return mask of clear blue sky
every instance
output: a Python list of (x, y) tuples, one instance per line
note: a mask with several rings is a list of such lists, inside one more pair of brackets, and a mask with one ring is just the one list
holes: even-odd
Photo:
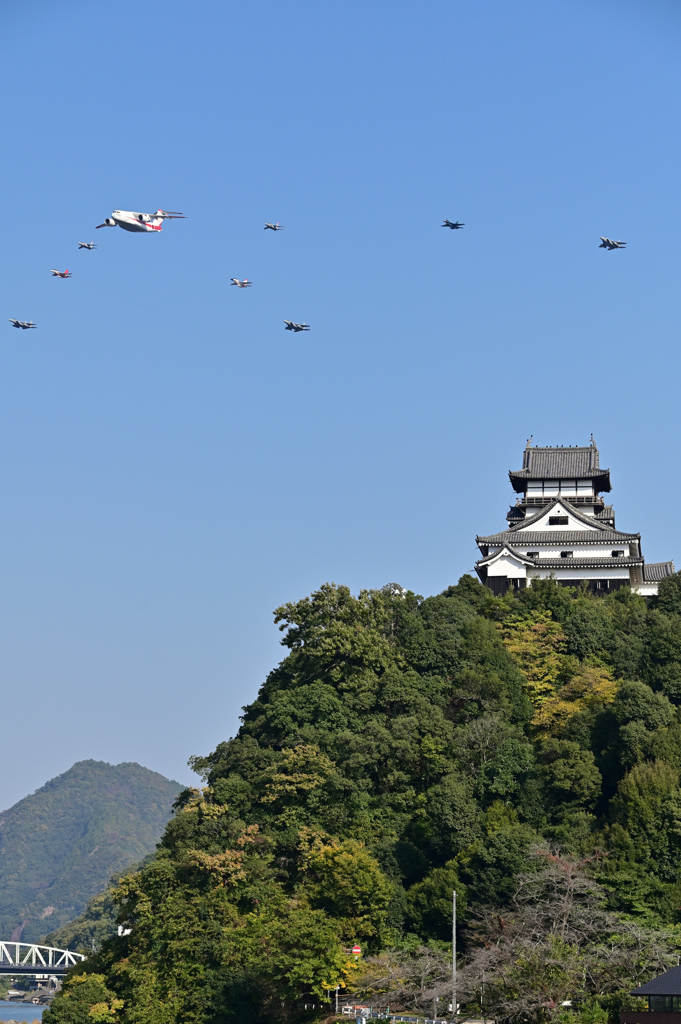
[[(271, 610), (331, 580), (358, 589), (396, 581), (425, 595), (438, 592), (474, 566), (476, 534), (501, 528), (512, 493), (505, 473), (518, 466), (529, 433), (541, 444), (585, 444), (592, 430), (612, 475), (618, 527), (641, 532), (647, 560), (681, 559), (679, 451), (681, 7), (658, 0), (484, 0), (301, 2), (6, 0), (1, 4), (3, 115), (0, 347), (0, 654), (4, 696), (0, 764), (0, 807), (5, 807), (79, 759), (133, 760), (189, 783), (188, 755), (207, 752), (238, 729), (238, 713), (282, 654)], [(160, 206), (188, 214), (156, 236), (93, 229), (114, 209), (153, 210)], [(305, 319), (313, 330), (300, 336), (284, 333), (283, 318)], [(597, 249), (601, 234), (628, 241), (626, 253)], [(38, 331), (15, 332), (6, 318), (35, 319)], [(460, 233), (440, 229), (443, 216), (467, 222)], [(230, 288), (232, 275), (254, 280), (252, 290)], [(50, 267), (73, 270), (69, 282), (50, 278)], [(77, 241), (95, 238), (99, 250), (77, 252)], [(264, 220), (281, 220), (284, 232), (263, 232)]]

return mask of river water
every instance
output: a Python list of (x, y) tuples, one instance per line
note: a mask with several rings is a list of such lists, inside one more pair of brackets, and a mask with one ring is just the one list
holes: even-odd
[(12, 1020), (23, 1022), (31, 1022), (35, 1020), (41, 1020), (43, 1011), (46, 1007), (40, 1005), (26, 1004), (0, 1000), (0, 1022)]

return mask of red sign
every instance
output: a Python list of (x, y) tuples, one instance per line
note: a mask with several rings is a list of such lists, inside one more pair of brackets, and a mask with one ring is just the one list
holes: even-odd
[(361, 954), (361, 947), (357, 944), (353, 946), (352, 950), (352, 954), (356, 956), (362, 955)]

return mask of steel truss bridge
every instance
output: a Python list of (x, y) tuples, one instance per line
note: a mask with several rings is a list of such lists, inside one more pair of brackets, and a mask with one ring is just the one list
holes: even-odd
[(34, 944), (0, 940), (0, 975), (32, 975), (63, 976), (70, 968), (86, 959), (84, 955), (72, 951)]

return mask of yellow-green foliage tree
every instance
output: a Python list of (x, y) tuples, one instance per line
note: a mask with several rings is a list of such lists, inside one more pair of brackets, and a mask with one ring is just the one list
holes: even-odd
[(589, 665), (580, 666), (576, 674), (556, 692), (544, 700), (538, 707), (530, 723), (538, 730), (538, 736), (560, 735), (572, 718), (587, 710), (604, 708), (613, 704), (617, 691), (617, 682), (613, 677), (611, 668)]
[(84, 971), (67, 978), (59, 997), (43, 1014), (43, 1020), (48, 1024), (114, 1024), (122, 1019), (124, 1001), (116, 996), (107, 986), (104, 975)]
[(526, 615), (510, 614), (500, 625), (504, 646), (524, 675), (527, 692), (534, 706), (538, 707), (554, 695), (564, 667), (567, 639), (561, 625), (553, 620), (551, 611), (532, 610)]
[(374, 857), (370, 855), (363, 844), (352, 838), (342, 841), (336, 839), (315, 849), (308, 860), (309, 881), (302, 885), (301, 892), (313, 907), (323, 909), (339, 922), (341, 938), (351, 945), (358, 939), (369, 939), (381, 934), (385, 928), (386, 912), (393, 894), (393, 889)]

